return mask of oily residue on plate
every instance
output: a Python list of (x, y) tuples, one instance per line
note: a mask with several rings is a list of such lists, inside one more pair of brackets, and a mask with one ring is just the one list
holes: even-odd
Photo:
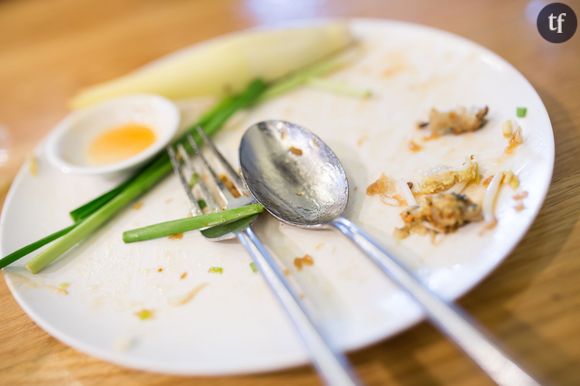
[(176, 306), (180, 306), (185, 305), (192, 301), (203, 289), (209, 285), (208, 283), (201, 283), (183, 295), (176, 298), (172, 299), (169, 301), (171, 305)]
[(69, 295), (70, 282), (63, 282), (57, 285), (48, 284), (38, 279), (33, 279), (25, 275), (19, 273), (13, 272), (8, 273), (13, 280), (15, 284), (22, 287), (35, 288), (42, 288), (47, 289), (53, 291), (58, 294), (63, 295)]

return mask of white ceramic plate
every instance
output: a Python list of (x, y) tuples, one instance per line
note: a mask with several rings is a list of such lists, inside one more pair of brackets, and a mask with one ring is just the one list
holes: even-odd
[[(476, 156), (485, 175), (511, 168), (521, 178), (521, 189), (529, 192), (523, 212), (516, 212), (509, 188), (503, 189), (496, 206), (500, 221), (496, 229), (480, 235), (482, 224), (471, 224), (433, 246), (428, 238), (413, 236), (398, 245), (411, 250), (417, 257), (408, 262), (426, 282), (443, 296), (452, 300), (466, 292), (493, 270), (517, 244), (536, 216), (549, 186), (554, 156), (552, 129), (546, 110), (536, 92), (520, 73), (496, 55), (462, 38), (421, 26), (385, 21), (355, 20), (351, 25), (364, 44), (363, 57), (353, 66), (332, 76), (341, 82), (375, 91), (374, 99), (358, 100), (306, 87), (236, 117), (215, 137), (218, 144), (235, 164), (238, 142), (245, 128), (259, 120), (278, 117), (307, 126), (331, 145), (346, 167), (354, 189), (349, 216), (387, 243), (392, 243), (392, 229), (400, 223), (399, 208), (390, 207), (365, 194), (365, 187), (381, 174), (416, 181), (425, 170), (441, 165), (458, 166), (470, 153)], [(303, 363), (308, 359), (297, 337), (259, 275), (251, 272), (247, 255), (236, 242), (213, 243), (192, 232), (180, 240), (162, 240), (126, 245), (121, 242), (122, 230), (188, 215), (188, 203), (175, 178), (170, 177), (143, 198), (141, 209), (130, 208), (53, 266), (35, 277), (24, 271), (23, 260), (6, 270), (6, 280), (18, 303), (39, 325), (56, 338), (88, 354), (129, 367), (174, 374), (230, 374), (272, 370)], [(259, 223), (259, 234), (288, 267), (292, 278), (302, 286), (306, 301), (340, 347), (351, 350), (376, 342), (411, 326), (422, 318), (419, 310), (346, 241), (331, 231), (308, 231), (285, 226), (265, 218)], [(1, 247), (4, 254), (70, 223), (66, 212), (114, 185), (115, 181), (63, 175), (49, 166), (40, 148), (38, 175), (32, 176), (25, 166), (10, 190), (1, 221)], [(478, 133), (446, 137), (426, 143), (422, 152), (412, 154), (407, 147), (408, 139), (420, 137), (414, 123), (427, 117), (430, 107), (446, 108), (486, 104), (490, 106), (489, 123)], [(506, 143), (502, 135), (501, 122), (515, 118), (516, 106), (527, 106), (528, 116), (521, 121), (526, 142), (511, 156), (503, 155)], [(292, 258), (308, 253), (314, 257), (315, 265), (296, 272)], [(153, 319), (142, 321), (134, 314), (143, 308), (155, 311)], [(223, 275), (208, 273), (209, 266), (223, 266)], [(180, 306), (194, 290), (198, 295)], [(70, 284), (66, 292), (57, 288), (63, 283)]]

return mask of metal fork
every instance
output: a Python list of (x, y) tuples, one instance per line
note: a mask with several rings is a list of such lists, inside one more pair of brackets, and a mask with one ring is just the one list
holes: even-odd
[[(277, 263), (254, 232), (250, 224), (241, 229), (213, 240), (237, 238), (251, 257), (254, 263), (290, 319), (308, 351), (312, 361), (322, 379), (329, 385), (356, 385), (360, 384), (343, 354), (332, 346), (329, 340), (302, 302), (298, 293), (288, 281)], [(203, 153), (191, 134), (186, 138), (191, 150), (180, 144), (167, 149), (174, 170), (192, 205), (192, 215), (198, 215), (204, 213), (239, 207), (255, 202), (245, 185), (242, 179), (201, 128), (197, 127), (196, 132), (223, 169), (223, 174), (219, 174)], [(197, 180), (195, 184), (189, 183), (193, 179)]]

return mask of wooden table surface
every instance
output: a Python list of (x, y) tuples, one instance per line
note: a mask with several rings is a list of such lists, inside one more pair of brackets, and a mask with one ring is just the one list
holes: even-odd
[[(501, 266), (485, 281), (459, 302), (545, 382), (554, 385), (580, 385), (580, 180), (580, 31), (567, 44), (549, 44), (538, 35), (535, 25), (538, 1), (401, 1), (245, 0), (158, 0), (0, 0), (0, 124), (10, 135), (10, 159), (0, 166), (0, 196), (3, 197), (12, 176), (34, 146), (66, 112), (66, 100), (82, 87), (120, 75), (164, 54), (214, 36), (256, 25), (293, 19), (327, 16), (392, 18), (425, 24), (456, 33), (480, 43), (507, 59), (527, 77), (538, 91), (548, 109), (555, 132), (556, 158), (553, 180), (546, 202), (527, 236)], [(312, 369), (307, 367), (260, 375), (236, 377), (195, 378), (171, 377), (124, 369), (84, 355), (58, 342), (35, 325), (16, 304), (2, 280), (0, 288), (0, 385), (104, 385), (315, 385), (320, 383)], [(490, 383), (470, 362), (428, 324), (423, 323), (396, 337), (351, 354), (350, 358), (367, 385), (482, 385)], [(580, 17), (580, 1), (568, 2)]]

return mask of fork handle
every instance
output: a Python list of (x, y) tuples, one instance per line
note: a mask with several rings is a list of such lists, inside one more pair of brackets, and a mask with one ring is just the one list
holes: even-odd
[(341, 352), (333, 348), (329, 340), (315, 323), (313, 318), (304, 306), (297, 293), (287, 280), (274, 259), (251, 228), (247, 227), (246, 229), (237, 233), (237, 237), (251, 257), (279, 302), (286, 312), (300, 336), (310, 355), (311, 359), (319, 374), (327, 385), (356, 385), (360, 384), (353, 373), (347, 360)]
[(342, 217), (333, 221), (332, 225), (345, 235), (363, 252), (397, 285), (421, 306), (429, 318), (440, 331), (448, 337), (499, 385), (510, 385), (526, 386), (539, 384), (505, 353), (498, 346), (476, 322), (454, 304), (444, 300), (428, 288), (391, 252), (352, 222)]

